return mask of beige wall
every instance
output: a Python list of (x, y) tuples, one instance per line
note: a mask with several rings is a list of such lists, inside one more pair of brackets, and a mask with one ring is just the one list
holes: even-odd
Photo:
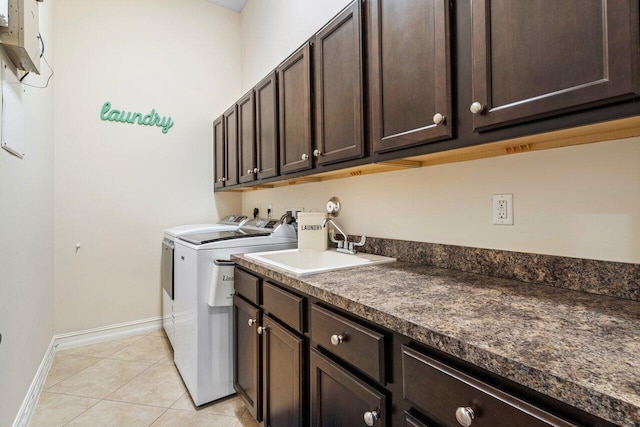
[[(400, 239), (628, 262), (640, 263), (640, 139), (623, 140), (453, 164), (245, 193), (242, 197), (244, 214), (249, 214), (256, 205), (264, 207), (271, 202), (276, 215), (288, 207), (322, 210), (327, 199), (334, 195), (342, 199), (344, 209), (337, 221), (350, 233)], [(305, 8), (310, 2), (275, 0), (249, 0), (242, 15), (243, 88), (247, 88), (264, 75), (345, 5), (347, 1), (317, 2), (315, 7)], [(515, 226), (492, 226), (492, 194), (514, 193)]]
[[(0, 346), (0, 426), (11, 426), (51, 339), (53, 331), (53, 174), (54, 143), (53, 138), (53, 87), (45, 89), (25, 88), (23, 103), (25, 111), (25, 146), (27, 155), (21, 160), (0, 149), (0, 332), (2, 339)], [(46, 44), (46, 58), (53, 66), (52, 2), (39, 3), (40, 31)], [(31, 75), (25, 78), (24, 82), (38, 86), (44, 84), (50, 71), (43, 63), (42, 77)]]
[[(57, 67), (55, 79), (56, 140), (55, 163), (55, 333), (63, 333), (159, 316), (161, 296), (159, 284), (160, 245), (163, 228), (186, 223), (212, 221), (241, 208), (238, 195), (214, 196), (212, 192), (212, 120), (238, 97), (240, 92), (240, 14), (216, 6), (205, 0), (136, 0), (55, 0), (54, 8)], [(162, 115), (170, 115), (176, 124), (164, 135), (159, 128), (100, 121), (100, 110), (106, 100), (121, 110), (147, 112), (154, 108)], [(83, 245), (77, 252), (76, 243)]]

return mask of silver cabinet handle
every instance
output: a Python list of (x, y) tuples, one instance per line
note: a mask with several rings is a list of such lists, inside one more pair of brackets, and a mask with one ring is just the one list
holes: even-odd
[(227, 178), (225, 177), (221, 178), (222, 180), (222, 182), (226, 182)]
[(257, 333), (260, 335), (261, 335), (268, 330), (268, 327), (259, 326), (257, 329)]
[(252, 170), (250, 169), (248, 169), (247, 172), (247, 174), (252, 174)]
[(330, 340), (332, 345), (337, 346), (344, 342), (344, 336), (341, 334), (333, 334), (335, 335), (331, 335)]
[(259, 170), (257, 167), (253, 169), (253, 173), (256, 174), (260, 171)]
[(319, 149), (315, 149), (313, 152), (313, 154), (315, 157), (319, 157), (322, 153)]
[(374, 425), (379, 418), (379, 414), (378, 411), (373, 410), (375, 411), (369, 411), (365, 412), (363, 418), (366, 425), (370, 427)]
[(256, 319), (249, 319), (248, 321), (248, 325), (251, 326), (252, 326), (257, 322)]
[(472, 408), (468, 407), (458, 407), (455, 413), (456, 419), (460, 425), (464, 427), (468, 427), (472, 425), (472, 422), (475, 417), (475, 414)]
[(302, 154), (301, 158), (303, 159), (301, 160), (307, 160), (309, 159), (309, 155), (307, 154)]
[(470, 111), (474, 114), (479, 114), (483, 112), (484, 111), (484, 107), (481, 103), (476, 101), (477, 102), (473, 102), (470, 107)]
[(218, 182), (222, 182), (223, 180), (224, 179), (220, 178), (216, 181)]
[(433, 117), (433, 121), (435, 125), (443, 124), (446, 120), (446, 116), (441, 114), (442, 113), (436, 113)]

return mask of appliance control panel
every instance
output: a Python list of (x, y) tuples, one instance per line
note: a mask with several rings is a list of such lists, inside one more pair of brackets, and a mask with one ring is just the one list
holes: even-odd
[(274, 229), (279, 222), (278, 220), (258, 218), (254, 219), (248, 221), (245, 225), (247, 227), (251, 227), (259, 229), (271, 230)]
[(230, 215), (223, 218), (222, 219), (219, 223), (221, 224), (225, 224), (241, 226), (245, 223), (247, 222), (248, 218), (247, 216), (241, 215)]

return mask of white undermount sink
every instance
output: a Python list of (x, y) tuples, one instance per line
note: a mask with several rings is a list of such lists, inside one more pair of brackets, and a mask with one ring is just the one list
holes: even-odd
[(246, 257), (289, 271), (299, 276), (303, 276), (361, 266), (395, 262), (395, 258), (381, 256), (363, 253), (358, 253), (354, 255), (331, 250), (321, 251), (291, 249), (278, 251), (251, 253), (245, 254)]

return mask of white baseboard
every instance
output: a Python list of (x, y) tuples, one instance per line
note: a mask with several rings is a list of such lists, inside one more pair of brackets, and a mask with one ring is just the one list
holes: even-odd
[(156, 317), (79, 331), (69, 333), (54, 335), (48, 347), (24, 399), (20, 409), (11, 427), (27, 427), (33, 415), (45, 381), (53, 362), (56, 351), (128, 337), (158, 330), (162, 328), (162, 316)]
[(51, 340), (25, 397), (18, 413), (13, 423), (13, 427), (25, 427), (29, 425), (34, 412), (47, 376), (54, 359), (55, 353), (55, 335)]
[(158, 330), (162, 327), (162, 317), (159, 316), (150, 318), (101, 327), (79, 331), (69, 333), (54, 335), (56, 350), (61, 350), (118, 339), (150, 332)]

